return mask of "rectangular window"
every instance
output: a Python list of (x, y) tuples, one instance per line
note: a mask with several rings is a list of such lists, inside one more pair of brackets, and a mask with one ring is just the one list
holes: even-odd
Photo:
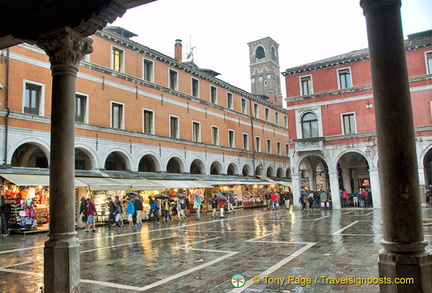
[(289, 146), (287, 143), (285, 146), (286, 155), (288, 158), (289, 154)]
[(193, 122), (192, 137), (193, 135), (192, 140), (195, 142), (199, 142), (201, 141), (200, 128), (200, 123), (198, 122)]
[(246, 114), (247, 114), (247, 110), (246, 99), (242, 98), (241, 101), (241, 113)]
[(235, 141), (234, 130), (228, 130), (228, 143), (230, 148), (235, 148)]
[(143, 132), (147, 134), (154, 134), (154, 112), (150, 110), (145, 110), (143, 111), (144, 119)]
[(427, 52), (426, 55), (426, 65), (427, 69), (426, 73), (428, 74), (432, 74), (432, 52)]
[(348, 114), (342, 114), (342, 118), (344, 134), (352, 134), (356, 133), (355, 121), (355, 117), (354, 113), (350, 113)]
[(280, 156), (281, 156), (281, 143), (279, 142), (277, 142), (277, 155)]
[(215, 104), (217, 104), (218, 100), (217, 102), (217, 88), (213, 86), (212, 85), (210, 89), (211, 91), (211, 102)]
[(243, 149), (245, 150), (249, 150), (248, 135), (249, 134), (243, 134)]
[(279, 125), (279, 113), (275, 112), (275, 124), (278, 125)]
[(259, 117), (259, 111), (258, 104), (255, 103), (254, 106), (254, 117), (257, 118)]
[(219, 128), (216, 126), (212, 126), (212, 144), (215, 145), (219, 145)]
[(75, 121), (80, 122), (86, 122), (86, 114), (87, 100), (87, 96), (78, 94), (76, 94), (76, 100), (75, 98), (76, 104), (76, 108)]
[(233, 107), (233, 97), (232, 93), (227, 93), (227, 107), (231, 109), (233, 109), (234, 105)]
[(288, 120), (287, 116), (284, 116), (284, 127), (288, 127)]
[(40, 115), (41, 102), (42, 86), (28, 83), (26, 83), (25, 86), (24, 108), (23, 111), (25, 113), (31, 114)]
[(179, 133), (179, 118), (176, 116), (170, 116), (170, 137), (173, 138), (180, 138)]
[(123, 105), (118, 103), (112, 102), (111, 105), (111, 127), (114, 128), (122, 129), (123, 127)]
[(272, 152), (271, 140), (269, 139), (267, 139), (267, 153), (269, 154), (273, 153)]
[(305, 76), (300, 78), (301, 90), (301, 95), (309, 95), (313, 93), (312, 84), (312, 77), (310, 76)]
[(169, 72), (169, 88), (175, 90), (179, 89), (178, 88), (178, 75), (176, 71), (170, 69)]
[(344, 68), (346, 69), (342, 69), (338, 70), (338, 75), (339, 89), (345, 89), (350, 88), (352, 87), (352, 83), (350, 69), (348, 68)]
[(121, 49), (114, 47), (112, 47), (112, 69), (115, 71), (119, 72), (123, 72), (124, 62), (124, 51)]
[(199, 97), (199, 80), (194, 78), (192, 78), (192, 96), (197, 97)]
[(153, 74), (154, 69), (154, 65), (153, 61), (146, 59), (144, 59), (143, 66), (143, 79), (150, 82), (154, 82), (154, 72)]
[(260, 137), (257, 136), (256, 139), (256, 150), (257, 152), (261, 152), (261, 142)]
[(268, 108), (265, 108), (265, 120), (268, 121), (270, 120), (270, 113)]

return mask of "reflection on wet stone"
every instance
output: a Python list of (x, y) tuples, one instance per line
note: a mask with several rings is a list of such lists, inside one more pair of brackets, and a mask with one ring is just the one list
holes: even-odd
[[(344, 214), (340, 211), (315, 211), (306, 215), (296, 211), (279, 210), (274, 216), (265, 209), (252, 209), (238, 212), (221, 221), (203, 215), (200, 222), (190, 219), (180, 224), (174, 222), (164, 225), (148, 225), (134, 231), (120, 231), (110, 234), (101, 229), (92, 235), (78, 230), (81, 254), (81, 292), (101, 293), (114, 292), (229, 292), (234, 289), (229, 279), (238, 272), (248, 280), (265, 272), (269, 277), (280, 278), (295, 276), (301, 278), (313, 278), (323, 275), (336, 278), (351, 276), (366, 278), (378, 276), (377, 260), (382, 231), (380, 210), (357, 210)], [(0, 239), (0, 292), (36, 292), (43, 282), (43, 245), (47, 235), (40, 234), (27, 236), (16, 235)], [(291, 284), (246, 284), (243, 292), (371, 292), (378, 292), (378, 286), (355, 285), (313, 284), (302, 286)], [(426, 240), (432, 241), (432, 228), (425, 226)], [(432, 209), (423, 209), (425, 217), (432, 217)], [(20, 286), (15, 280), (25, 283), (25, 287)]]

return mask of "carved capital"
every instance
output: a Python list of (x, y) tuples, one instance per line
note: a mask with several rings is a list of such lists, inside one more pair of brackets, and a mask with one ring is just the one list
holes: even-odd
[(92, 52), (92, 39), (84, 37), (75, 31), (68, 27), (64, 28), (39, 37), (36, 44), (43, 49), (47, 54), (52, 65), (70, 65), (77, 67), (81, 59), (87, 54)]

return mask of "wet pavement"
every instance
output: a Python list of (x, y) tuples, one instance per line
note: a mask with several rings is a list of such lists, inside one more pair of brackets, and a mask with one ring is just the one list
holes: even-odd
[[(151, 222), (134, 229), (124, 228), (118, 231), (116, 226), (109, 232), (101, 225), (96, 232), (77, 231), (81, 246), (81, 292), (221, 292), (379, 292), (379, 285), (359, 285), (359, 278), (378, 278), (377, 258), (382, 236), (381, 210), (367, 209), (317, 210), (304, 212), (281, 209), (275, 212), (268, 211), (265, 207), (238, 211), (222, 219), (213, 219), (209, 215), (202, 215), (201, 221), (196, 221), (194, 215), (182, 222), (176, 220), (166, 223)], [(12, 235), (7, 238), (0, 238), (0, 292), (40, 292), (39, 288), (43, 285), (43, 248), (48, 236), (44, 234)], [(425, 240), (432, 242), (432, 226), (424, 226)], [(423, 208), (424, 218), (432, 218), (432, 209)]]

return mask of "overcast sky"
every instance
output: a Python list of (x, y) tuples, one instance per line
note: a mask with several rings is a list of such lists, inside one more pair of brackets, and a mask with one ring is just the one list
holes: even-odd
[[(111, 25), (120, 26), (137, 34), (132, 40), (165, 54), (173, 57), (175, 39), (182, 39), (184, 56), (192, 46), (196, 48), (194, 61), (200, 67), (214, 70), (222, 74), (217, 78), (250, 92), (249, 65), (249, 51), (247, 43), (269, 36), (279, 44), (279, 54), (281, 73), (288, 68), (355, 50), (367, 48), (366, 22), (358, 0), (204, 0), (159, 0), (129, 10)], [(404, 35), (432, 29), (432, 0), (402, 0), (402, 18)], [(285, 98), (285, 86), (283, 81), (282, 93)]]

